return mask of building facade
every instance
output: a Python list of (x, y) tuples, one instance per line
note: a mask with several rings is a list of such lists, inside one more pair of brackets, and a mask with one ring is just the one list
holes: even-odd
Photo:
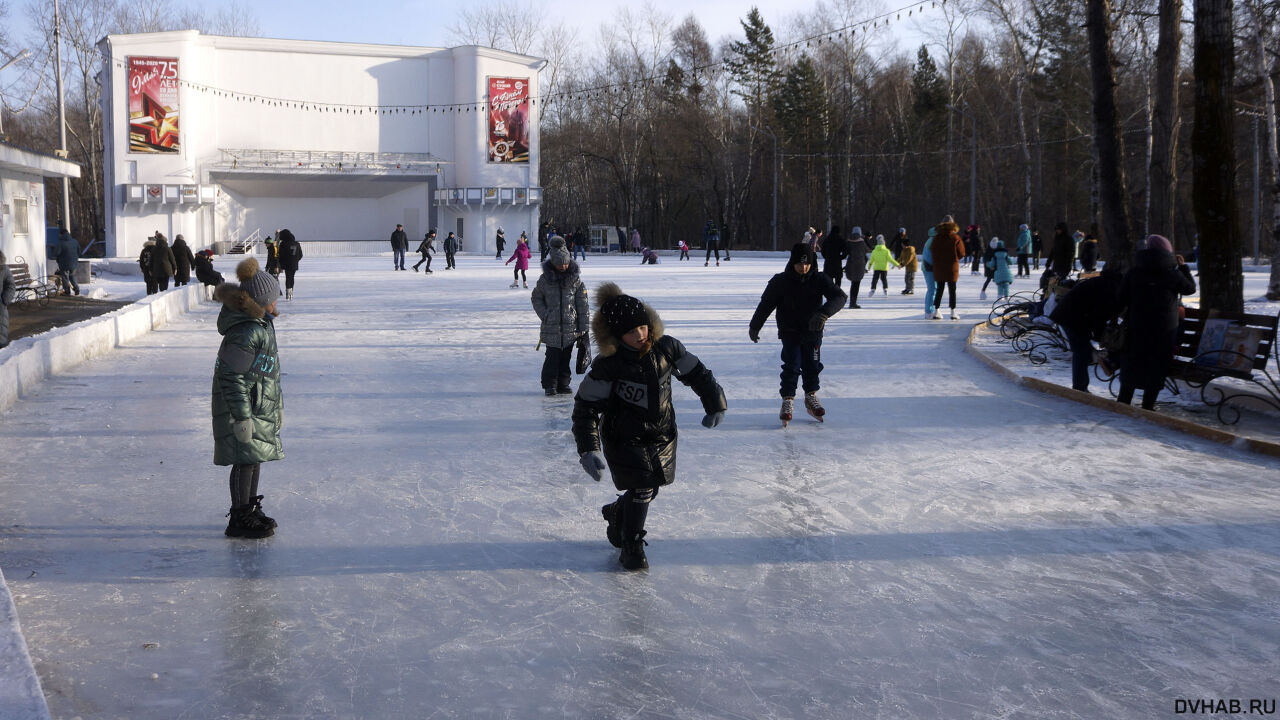
[(46, 179), (80, 177), (80, 166), (67, 160), (30, 151), (0, 142), (0, 247), (9, 263), (26, 262), (33, 277), (42, 278), (52, 274), (57, 268), (46, 259), (46, 196), (44, 184)]
[(544, 60), (478, 46), (431, 48), (212, 36), (182, 31), (108, 36), (98, 43), (104, 60), (102, 83), (108, 256), (137, 256), (145, 240), (159, 230), (171, 239), (181, 233), (194, 249), (270, 235), (288, 227), (311, 255), (384, 252), (395, 224), (404, 224), (412, 249), (431, 227), (443, 238), (451, 230), (464, 239), (464, 250), (492, 250), (498, 227), (513, 241), (524, 230), (533, 238), (539, 219), (538, 71)]

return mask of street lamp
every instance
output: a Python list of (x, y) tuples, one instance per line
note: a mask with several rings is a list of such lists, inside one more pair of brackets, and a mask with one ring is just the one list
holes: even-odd
[(762, 127), (750, 126), (754, 129), (765, 133), (769, 135), (773, 141), (774, 147), (774, 166), (773, 189), (772, 230), (772, 247), (773, 251), (777, 251), (777, 218), (778, 184), (779, 154), (778, 142), (775, 134), (768, 130)]
[(969, 111), (967, 102), (960, 106), (948, 105), (949, 109), (969, 118), (971, 122), (971, 160), (969, 224), (976, 224), (976, 153), (977, 149), (976, 116)]
[[(28, 56), (30, 53), (28, 49), (23, 49), (11, 59), (0, 66), (0, 71), (4, 70)], [(5, 136), (3, 130), (3, 104), (0, 100), (0, 140), (4, 140)]]

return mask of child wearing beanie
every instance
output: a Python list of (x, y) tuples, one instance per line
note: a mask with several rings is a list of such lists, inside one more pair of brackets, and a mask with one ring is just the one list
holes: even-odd
[(277, 522), (264, 514), (257, 490), (261, 463), (284, 458), (280, 437), (283, 407), (278, 356), (273, 320), (277, 316), (276, 305), (281, 293), (278, 281), (270, 274), (261, 271), (255, 258), (250, 257), (238, 264), (236, 271), (240, 283), (222, 283), (214, 290), (214, 299), (223, 305), (216, 326), (223, 339), (215, 361), (211, 404), (215, 465), (230, 466), (230, 491), (232, 503), (225, 535), (229, 537), (264, 538), (273, 534)]
[(873, 270), (873, 278), (871, 288), (871, 296), (874, 296), (877, 285), (879, 282), (886, 297), (887, 295), (887, 272), (891, 264), (895, 267), (900, 267), (900, 263), (895, 259), (885, 243), (884, 235), (877, 235), (875, 245), (868, 263), (869, 268)]
[(843, 307), (846, 297), (827, 274), (818, 271), (815, 252), (808, 244), (801, 242), (793, 246), (786, 269), (771, 278), (750, 321), (749, 338), (758, 343), (760, 331), (770, 314), (777, 310), (776, 320), (778, 335), (782, 342), (782, 366), (780, 390), (782, 405), (779, 417), (785, 426), (792, 419), (794, 398), (798, 381), (803, 377), (806, 411), (821, 422), (825, 411), (818, 399), (819, 375), (823, 367), (819, 356), (825, 321)]
[[(542, 264), (542, 272), (531, 295), (532, 305), (541, 322), (540, 341), (546, 348), (541, 375), (541, 384), (547, 396), (571, 393), (569, 364), (575, 344), (586, 335), (589, 312), (586, 288), (580, 278), (580, 268), (571, 258), (562, 238), (553, 237), (548, 259)], [(519, 247), (525, 247), (526, 261), (529, 252), (526, 245), (520, 242)]]
[(722, 421), (727, 406), (724, 394), (710, 370), (679, 341), (665, 334), (658, 313), (638, 299), (624, 294), (615, 283), (603, 283), (596, 291), (597, 310), (590, 323), (599, 350), (575, 397), (572, 428), (582, 467), (595, 480), (600, 482), (607, 467), (617, 489), (623, 493), (617, 500), (602, 507), (609, 543), (622, 549), (618, 560), (626, 570), (647, 569), (645, 526), (649, 504), (662, 487), (675, 481), (677, 430), (670, 388), (672, 374), (699, 396), (704, 410), (703, 427), (714, 428)]

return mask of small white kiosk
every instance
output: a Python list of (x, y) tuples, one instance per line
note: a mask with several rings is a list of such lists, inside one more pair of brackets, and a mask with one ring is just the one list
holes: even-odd
[(0, 142), (0, 247), (9, 263), (26, 262), (33, 277), (44, 278), (56, 269), (49, 267), (46, 258), (46, 199), (44, 181), (48, 178), (79, 178), (81, 173), (80, 165), (61, 158), (38, 153)]

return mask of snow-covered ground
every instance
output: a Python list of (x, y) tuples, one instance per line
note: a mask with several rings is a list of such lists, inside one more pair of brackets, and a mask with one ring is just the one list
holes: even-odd
[(296, 296), (278, 323), (286, 402), (285, 461), (264, 465), (261, 490), (281, 529), (264, 542), (225, 539), (226, 472), (212, 465), (207, 395), (218, 337), (210, 305), (43, 386), (0, 416), (0, 559), (53, 715), (60, 718), (562, 717), (795, 718), (1173, 717), (1178, 699), (1280, 698), (1280, 462), (1016, 387), (962, 351), (970, 320), (979, 320), (978, 278), (961, 277), (961, 322), (923, 320), (921, 295), (900, 297), (901, 272), (891, 272), (892, 292), (832, 318), (823, 348), (825, 424), (801, 416), (784, 431), (777, 421), (778, 342), (769, 331), (753, 346), (745, 327), (765, 282), (785, 260), (740, 257), (715, 269), (665, 258), (660, 266), (640, 266), (630, 258), (591, 258), (583, 270), (588, 285), (611, 279), (658, 307), (669, 329), (716, 373), (730, 401), (724, 425), (707, 431), (694, 394), (675, 384), (681, 429), (677, 483), (661, 492), (649, 516), (648, 572), (620, 571), (598, 510), (614, 493), (580, 471), (569, 432), (570, 400), (544, 398), (538, 385), (537, 325), (525, 290), (509, 290), (510, 271), (491, 258), (464, 256), (457, 271), (391, 272), (389, 258), (304, 259)]

